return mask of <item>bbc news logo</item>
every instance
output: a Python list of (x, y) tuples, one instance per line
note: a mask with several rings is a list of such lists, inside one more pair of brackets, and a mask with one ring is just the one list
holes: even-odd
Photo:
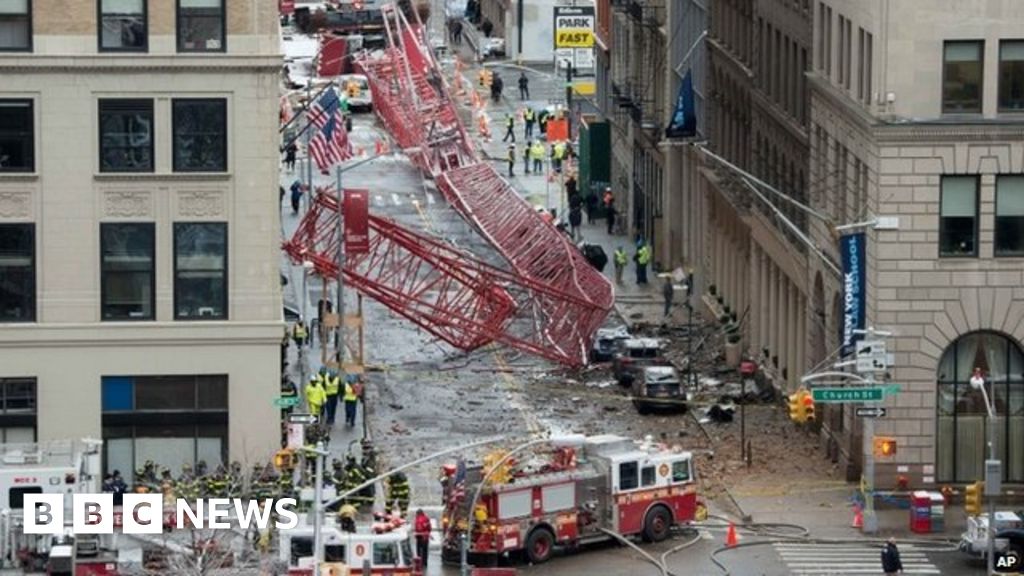
[(999, 573), (1016, 574), (1020, 574), (1022, 570), (1021, 561), (1021, 557), (1018, 552), (1011, 550), (996, 552), (994, 556), (994, 570)]
[[(162, 534), (166, 517), (176, 529), (231, 529), (237, 526), (246, 531), (252, 526), (264, 531), (272, 522), (277, 530), (287, 530), (298, 526), (295, 498), (287, 498), (276, 500), (249, 500), (220, 498), (191, 500), (181, 499), (176, 500), (173, 513), (165, 512), (164, 499), (161, 494), (124, 494), (120, 510), (114, 505), (113, 494), (71, 494), (71, 526), (75, 534), (111, 534), (118, 531), (128, 534)], [(24, 499), (24, 530), (25, 534), (59, 535), (64, 533), (67, 519), (65, 494), (25, 494)], [(121, 522), (115, 522), (117, 516)]]

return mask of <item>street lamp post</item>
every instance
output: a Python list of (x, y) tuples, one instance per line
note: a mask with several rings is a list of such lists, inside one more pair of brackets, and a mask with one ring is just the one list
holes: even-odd
[(308, 348), (310, 340), (310, 336), (308, 318), (308, 290), (307, 281), (309, 273), (315, 266), (313, 262), (306, 260), (302, 263), (302, 289), (300, 315), (299, 319), (303, 324), (306, 330), (306, 334), (299, 347), (299, 359), (300, 377), (299, 388), (300, 394), (304, 394), (304, 387), (308, 380)]
[(988, 417), (988, 437), (989, 459), (986, 463), (985, 470), (985, 494), (987, 498), (988, 518), (986, 531), (987, 535), (987, 574), (994, 574), (995, 504), (995, 497), (1000, 493), (1001, 475), (1001, 460), (997, 458), (995, 445), (996, 423), (996, 416), (993, 403), (994, 399), (994, 382), (992, 397), (988, 394), (985, 388), (985, 381), (980, 368), (976, 367), (970, 381), (971, 387), (981, 392), (985, 403)]
[(324, 518), (323, 491), (324, 460), (330, 453), (326, 451), (323, 442), (319, 441), (314, 448), (307, 448), (306, 452), (312, 453), (316, 458), (313, 513), (314, 511), (314, 522), (313, 526), (314, 546), (313, 559), (314, 557), (313, 576), (320, 576), (320, 567), (323, 560), (323, 547), (322, 526)]

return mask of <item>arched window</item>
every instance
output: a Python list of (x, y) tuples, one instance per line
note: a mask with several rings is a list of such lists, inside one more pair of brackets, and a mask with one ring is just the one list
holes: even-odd
[(993, 402), (998, 421), (995, 441), (998, 456), (1003, 460), (1004, 479), (1013, 482), (1024, 481), (1024, 355), (1017, 343), (1001, 334), (992, 332), (974, 332), (963, 336), (951, 344), (944, 353), (938, 366), (936, 443), (937, 451), (937, 479), (941, 482), (969, 482), (982, 479), (984, 475), (984, 460), (988, 457), (987, 437), (987, 410), (981, 392), (972, 388), (969, 381), (975, 368), (980, 368), (985, 378), (985, 386)]

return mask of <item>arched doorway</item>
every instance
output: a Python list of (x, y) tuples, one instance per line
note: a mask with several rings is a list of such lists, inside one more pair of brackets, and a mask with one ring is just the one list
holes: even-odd
[(998, 418), (995, 442), (998, 456), (1003, 460), (1004, 479), (1013, 482), (1024, 482), (1024, 354), (1016, 342), (999, 332), (979, 331), (964, 335), (949, 345), (939, 362), (937, 380), (936, 471), (940, 482), (971, 482), (984, 477), (984, 460), (988, 457), (987, 438), (987, 412), (982, 393), (972, 388), (969, 381), (975, 367), (981, 368)]

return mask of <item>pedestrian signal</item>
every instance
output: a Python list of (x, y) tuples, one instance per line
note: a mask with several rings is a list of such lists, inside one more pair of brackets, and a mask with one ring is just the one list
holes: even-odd
[(980, 514), (982, 510), (982, 495), (984, 488), (984, 482), (978, 481), (965, 487), (965, 511), (968, 516), (976, 516)]
[(295, 455), (293, 451), (289, 450), (279, 450), (274, 457), (274, 466), (279, 470), (292, 470), (295, 466)]
[(895, 439), (886, 437), (876, 437), (873, 444), (874, 450), (874, 455), (880, 457), (890, 457), (895, 455), (897, 451), (897, 444)]

